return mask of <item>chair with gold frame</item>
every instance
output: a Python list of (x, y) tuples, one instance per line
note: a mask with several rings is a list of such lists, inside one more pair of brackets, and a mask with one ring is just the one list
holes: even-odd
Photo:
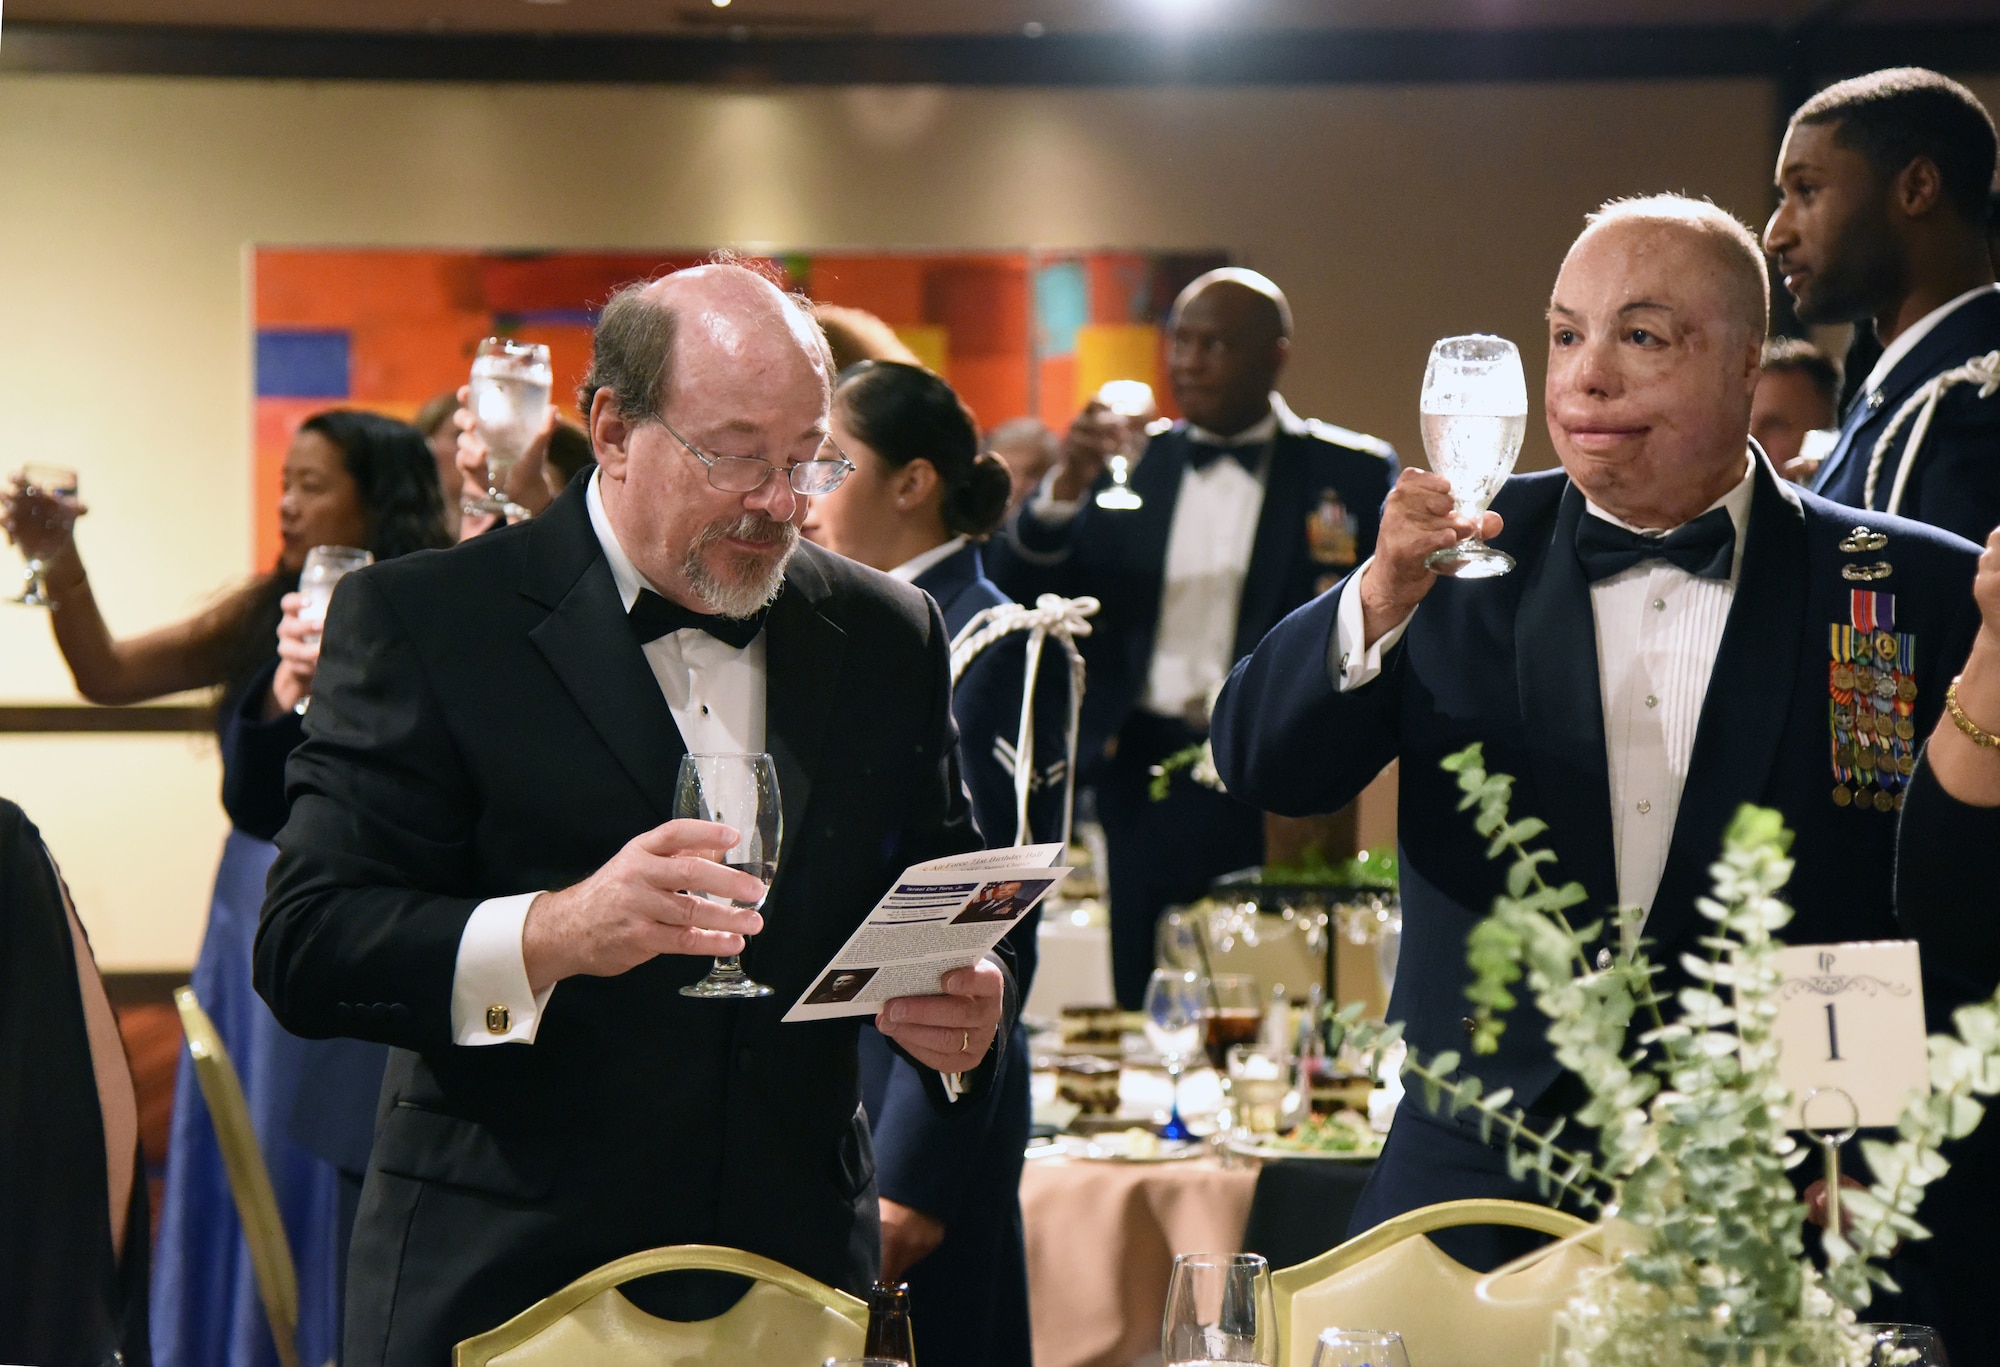
[[(868, 1314), (865, 1302), (765, 1257), (709, 1244), (658, 1248), (624, 1257), (589, 1273), (492, 1330), (457, 1344), (452, 1367), (703, 1367), (754, 1363), (761, 1367), (817, 1367), (829, 1358), (859, 1358), (863, 1352)], [(707, 1321), (665, 1321), (640, 1311), (616, 1289), (624, 1283), (657, 1273), (691, 1269), (722, 1271), (750, 1278), (755, 1284), (732, 1309)]]
[(215, 1130), (226, 1174), (281, 1367), (299, 1367), (297, 1347), (298, 1291), (295, 1267), (265, 1160), (249, 1115), (237, 1071), (215, 1027), (190, 986), (175, 991), (175, 1000), (193, 1061), (196, 1079)]
[[(1472, 1198), (1436, 1204), (1399, 1215), (1305, 1263), (1273, 1272), (1272, 1280), (1284, 1367), (1310, 1367), (1319, 1332), (1330, 1327), (1391, 1330), (1401, 1333), (1412, 1362), (1427, 1367), (1538, 1367), (1549, 1345), (1554, 1314), (1569, 1300), (1586, 1274), (1607, 1264), (1597, 1228), (1572, 1215), (1528, 1202)], [(1463, 1266), (1424, 1236), (1437, 1230), (1470, 1225), (1500, 1225), (1530, 1229), (1564, 1241), (1542, 1258), (1490, 1277)]]

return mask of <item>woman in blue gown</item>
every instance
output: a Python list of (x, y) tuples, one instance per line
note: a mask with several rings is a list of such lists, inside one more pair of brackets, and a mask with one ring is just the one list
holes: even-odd
[[(361, 545), (381, 558), (447, 544), (435, 459), (415, 428), (376, 415), (335, 409), (307, 420), (287, 452), (279, 514), (283, 548), (277, 566), (190, 619), (137, 637), (114, 639), (98, 609), (70, 530), (82, 505), (40, 497), (8, 499), (6, 529), (23, 550), (48, 561), (54, 635), (80, 693), (94, 703), (127, 704), (197, 688), (220, 688), (217, 728), (223, 754), (223, 801), (231, 822), (191, 985), (222, 1036), (243, 1082), (299, 1275), (299, 1361), (316, 1367), (337, 1357), (345, 1243), (359, 1178), (343, 1183), (343, 1171), (364, 1169), (383, 1060), (379, 1049), (349, 1041), (304, 1041), (284, 1032), (251, 987), (251, 953), (274, 836), (284, 821), (283, 765), (303, 732), (294, 705), (309, 693), (315, 648), (295, 646), (288, 661), (278, 655), (279, 623), (296, 615), (299, 571), (314, 545)], [(184, 1051), (178, 1069), (159, 1238), (153, 1261), (151, 1332), (154, 1361), (164, 1367), (275, 1367), (277, 1359), (205, 1107)]]
[[(860, 1041), (863, 1094), (872, 1123), (884, 1233), (884, 1277), (909, 1281), (926, 1364), (948, 1367), (1022, 1367), (1030, 1361), (1026, 1269), (1018, 1190), (1030, 1118), (1029, 1065), (1025, 1031), (1018, 1025), (1007, 1046), (1003, 1073), (986, 1100), (961, 1114), (939, 1115), (924, 1098), (916, 1071), (867, 1026)], [(913, 583), (935, 599), (954, 638), (979, 611), (1011, 602), (983, 573), (979, 543), (1001, 522), (1011, 498), (1011, 476), (996, 455), (980, 453), (974, 418), (944, 380), (917, 365), (866, 360), (840, 373), (831, 420), (834, 439), (857, 469), (839, 489), (814, 501), (805, 534), (834, 551)], [(974, 659), (954, 686), (952, 709), (960, 732), (960, 757), (975, 818), (989, 848), (1017, 843), (1017, 797), (1011, 755), (1018, 739), (1026, 665), (1026, 636), (1005, 636)], [(1027, 813), (1031, 843), (1062, 839), (1070, 663), (1060, 644), (1049, 641), (1038, 673), (1034, 759), (1039, 776)], [(1033, 977), (1038, 911), (1010, 930), (1023, 1001)]]

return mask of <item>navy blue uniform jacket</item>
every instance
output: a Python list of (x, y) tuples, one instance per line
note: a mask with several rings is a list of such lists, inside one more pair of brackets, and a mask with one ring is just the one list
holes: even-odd
[[(1940, 401), (1897, 509), (1901, 514), (1982, 542), (2000, 521), (2000, 391), (1981, 397), (1981, 384), (1955, 384)], [(2000, 292), (1990, 292), (1969, 301), (1939, 323), (1892, 370), (1878, 389), (1856, 395), (1842, 425), (1840, 440), (1823, 464), (1813, 486), (1817, 493), (1841, 503), (1862, 507), (1870, 456), (1904, 402), (1925, 380), (1977, 357), (2000, 351)], [(1879, 468), (1873, 508), (1886, 508), (1916, 418), (1907, 419)]]

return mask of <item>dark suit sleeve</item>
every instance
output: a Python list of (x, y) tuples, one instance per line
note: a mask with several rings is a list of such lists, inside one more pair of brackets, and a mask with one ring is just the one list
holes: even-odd
[(1943, 399), (1918, 457), (1916, 506), (1902, 506), (1901, 514), (1959, 534), (1980, 545), (2000, 523), (2000, 392), (1982, 399), (1977, 385), (1956, 385)]
[(1335, 811), (1349, 803), (1397, 756), (1399, 682), (1406, 646), (1400, 642), (1385, 659), (1380, 677), (1344, 695), (1337, 690), (1328, 665), (1343, 582), (1282, 620), (1230, 674), (1213, 712), (1211, 739), (1218, 772), (1229, 794), (1256, 807), (1282, 815), (1297, 816)]
[[(1079, 586), (1074, 563), (1074, 551), (1089, 536), (1092, 519), (1091, 492), (1086, 493), (1083, 505), (1068, 519), (1043, 519), (1032, 510), (1039, 497), (1039, 490), (1022, 501), (1001, 531), (982, 547), (987, 576), (1013, 600), (1031, 605), (1041, 594), (1052, 593), (1071, 598), (1086, 590)], [(1110, 481), (1105, 474), (1092, 487), (1093, 492)]]
[(288, 770), (289, 819), (280, 834), (255, 949), (255, 985), (286, 1029), (305, 1037), (353, 1036), (423, 1052), (451, 1046), (450, 1006), (458, 943), (477, 900), (440, 891), (472, 884), (474, 800), (438, 700), (426, 679), (410, 634), (366, 571), (346, 578), (332, 599), (305, 740), (294, 752)]
[(2000, 849), (2000, 808), (1974, 807), (1953, 797), (1938, 782), (1926, 759), (1920, 759), (1907, 794), (1898, 830), (1896, 877), (1897, 912), (1908, 932), (1919, 941), (1926, 970), (1948, 973), (1970, 1001), (1991, 994), (2000, 984), (2000, 924), (1993, 915), (1995, 849)]

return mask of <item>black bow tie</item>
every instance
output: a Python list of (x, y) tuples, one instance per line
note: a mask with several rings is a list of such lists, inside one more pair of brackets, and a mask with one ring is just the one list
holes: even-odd
[(628, 612), (628, 623), (640, 643), (644, 645), (677, 630), (691, 629), (703, 631), (736, 649), (742, 649), (751, 643), (763, 627), (767, 611), (761, 610), (747, 619), (699, 614), (648, 589), (642, 589)]
[(1715, 508), (1663, 536), (1643, 536), (1587, 512), (1578, 519), (1574, 545), (1587, 579), (1593, 583), (1650, 560), (1665, 560), (1694, 576), (1727, 581), (1730, 577), (1735, 543), (1735, 529), (1727, 509)]
[(1188, 444), (1188, 458), (1191, 468), (1198, 471), (1205, 470), (1216, 461), (1225, 457), (1233, 458), (1252, 474), (1256, 474), (1266, 443), (1254, 442), (1233, 445), (1201, 441), (1190, 438)]

